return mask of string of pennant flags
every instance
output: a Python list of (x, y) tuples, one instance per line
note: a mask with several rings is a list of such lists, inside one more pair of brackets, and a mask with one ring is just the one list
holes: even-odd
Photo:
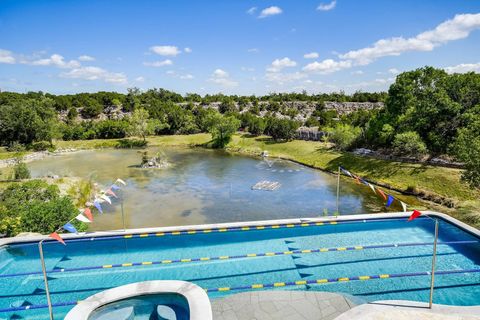
[(67, 244), (65, 242), (58, 232), (62, 229), (71, 233), (78, 233), (78, 231), (72, 223), (75, 220), (86, 223), (90, 223), (93, 222), (93, 216), (91, 207), (95, 207), (99, 213), (103, 214), (103, 210), (102, 203), (112, 204), (111, 197), (117, 198), (115, 191), (121, 189), (121, 185), (126, 186), (126, 182), (122, 179), (118, 178), (112, 185), (105, 190), (100, 191), (100, 193), (96, 194), (92, 202), (87, 202), (85, 208), (79, 210), (80, 212), (77, 216), (66, 223), (48, 236), (52, 238), (65, 245)]
[[(358, 185), (365, 185), (369, 187), (374, 193), (382, 197), (385, 202), (385, 205), (388, 209), (395, 201), (399, 202), (402, 207), (403, 212), (407, 212), (408, 207), (406, 203), (395, 197), (385, 192), (376, 186), (359, 176), (355, 174), (340, 166), (339, 165), (339, 170), (348, 176), (355, 180)], [(417, 210), (413, 210), (413, 214), (409, 217), (408, 222), (420, 216), (421, 212)]]

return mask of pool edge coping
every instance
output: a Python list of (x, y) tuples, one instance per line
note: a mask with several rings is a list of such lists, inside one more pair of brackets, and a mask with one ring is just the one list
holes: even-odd
[[(392, 213), (381, 213), (317, 217), (269, 220), (261, 220), (237, 222), (232, 222), (194, 225), (174, 226), (161, 227), (139, 228), (120, 230), (85, 232), (74, 234), (70, 233), (61, 235), (64, 240), (76, 239), (120, 236), (153, 233), (168, 233), (168, 232), (208, 230), (228, 228), (256, 227), (263, 226), (268, 226), (323, 222), (355, 221), (397, 218), (407, 218), (412, 214), (407, 212), (394, 212)], [(480, 238), (480, 230), (477, 229), (446, 214), (433, 211), (423, 211), (422, 214), (432, 217), (437, 217), (448, 222), (473, 235)], [(0, 239), (0, 248), (6, 245), (34, 242), (45, 240), (56, 241), (46, 235), (30, 235), (28, 236), (20, 236)]]

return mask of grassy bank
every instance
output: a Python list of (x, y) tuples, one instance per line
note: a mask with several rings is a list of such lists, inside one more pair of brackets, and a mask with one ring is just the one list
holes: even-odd
[[(326, 171), (336, 172), (339, 165), (379, 185), (399, 191), (417, 195), (423, 199), (433, 201), (431, 208), (443, 211), (472, 225), (480, 226), (479, 200), (480, 192), (472, 189), (466, 184), (460, 180), (461, 170), (452, 168), (439, 167), (420, 164), (405, 163), (375, 159), (332, 150), (324, 143), (308, 141), (275, 142), (267, 137), (251, 137), (247, 135), (235, 135), (227, 147), (228, 151), (246, 154), (260, 155), (263, 150), (268, 151), (271, 157), (279, 157), (297, 162)], [(169, 146), (194, 147), (207, 146), (211, 138), (209, 134), (196, 134), (194, 135), (153, 136), (147, 139), (150, 146)], [(118, 147), (119, 140), (88, 140), (86, 141), (58, 141), (54, 144), (59, 149), (73, 148), (78, 149), (107, 148)], [(444, 205), (436, 208), (436, 204)]]

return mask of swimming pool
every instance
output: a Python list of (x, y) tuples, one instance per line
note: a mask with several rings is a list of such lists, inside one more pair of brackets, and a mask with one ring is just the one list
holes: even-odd
[[(96, 237), (67, 240), (67, 247), (52, 241), (44, 244), (47, 269), (54, 271), (49, 273), (49, 284), (56, 318), (62, 318), (75, 303), (102, 290), (134, 282), (165, 279), (190, 281), (205, 289), (211, 299), (247, 290), (263, 289), (276, 290), (315, 290), (346, 293), (364, 301), (395, 299), (400, 300), (428, 301), (434, 222), (425, 216), (410, 222), (397, 215), (382, 216), (378, 218), (341, 217), (337, 220), (327, 218), (302, 222), (297, 219), (280, 223), (258, 225), (253, 223), (234, 227), (225, 226), (192, 230), (161, 231), (129, 235)], [(480, 305), (480, 238), (441, 218), (440, 225), (434, 303), (464, 306)], [(0, 319), (9, 318), (47, 319), (48, 315), (37, 247), (35, 243), (3, 245), (0, 250)]]

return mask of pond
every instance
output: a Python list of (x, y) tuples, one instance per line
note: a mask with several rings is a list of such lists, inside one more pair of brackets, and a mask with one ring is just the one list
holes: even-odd
[[(291, 162), (272, 158), (268, 162), (258, 158), (236, 155), (217, 150), (170, 148), (161, 148), (171, 165), (164, 169), (143, 169), (135, 167), (141, 162), (141, 155), (138, 150), (121, 150), (111, 149), (82, 151), (41, 159), (28, 164), (33, 177), (41, 177), (52, 174), (63, 176), (90, 178), (101, 186), (108, 186), (118, 178), (125, 180), (128, 185), (121, 190), (126, 226), (128, 228), (152, 227), (242, 221), (321, 216), (334, 213), (336, 206), (336, 192), (337, 180), (336, 176)], [(383, 200), (376, 195), (367, 186), (355, 184), (351, 179), (342, 178), (340, 185), (340, 214), (354, 214), (380, 212), (386, 211)], [(113, 199), (112, 205), (103, 203), (104, 213), (97, 215), (90, 228), (92, 230), (122, 229), (121, 200)], [(274, 191), (252, 190), (253, 185), (264, 180), (278, 182), (280, 187)], [(389, 210), (400, 211), (400, 206), (393, 205)], [(149, 153), (153, 155), (159, 148), (150, 148)], [(404, 198), (412, 203), (416, 198)]]

